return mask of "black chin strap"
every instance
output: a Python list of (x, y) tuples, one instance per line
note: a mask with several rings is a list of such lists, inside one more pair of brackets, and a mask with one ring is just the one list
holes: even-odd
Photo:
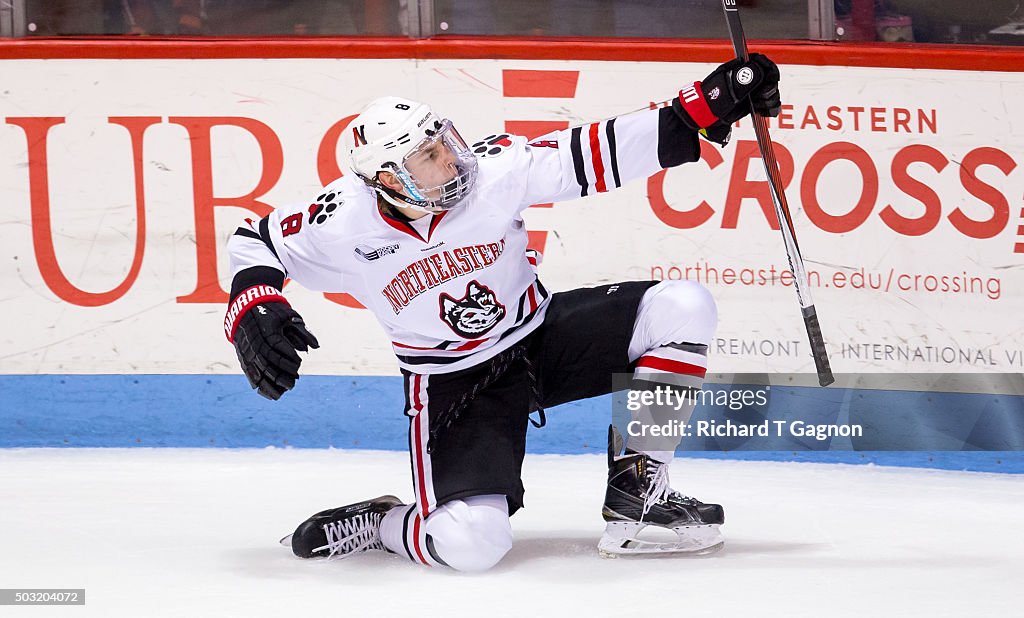
[[(409, 197), (388, 187), (376, 179), (368, 183), (371, 187), (381, 193), (385, 194), (397, 201), (404, 203), (410, 207), (429, 208), (429, 204), (415, 200), (413, 200)], [(394, 208), (394, 204), (384, 199), (391, 211), (398, 212)], [(406, 218), (401, 218), (397, 216), (395, 218), (401, 221), (406, 221), (410, 219)]]

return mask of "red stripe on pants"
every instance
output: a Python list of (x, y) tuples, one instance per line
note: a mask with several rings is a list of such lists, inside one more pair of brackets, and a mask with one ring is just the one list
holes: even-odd
[(416, 555), (423, 564), (427, 565), (429, 564), (424, 556), (420, 546), (420, 534), (421, 519), (418, 513), (414, 516), (413, 535), (413, 545)]
[(414, 407), (417, 411), (413, 430), (416, 453), (417, 469), (418, 500), (421, 514), (425, 518), (429, 514), (425, 486), (426, 481), (423, 458), (428, 455), (425, 448), (422, 428), (423, 422), (426, 418), (426, 411), (420, 400), (420, 391), (422, 376), (417, 374), (414, 379)]

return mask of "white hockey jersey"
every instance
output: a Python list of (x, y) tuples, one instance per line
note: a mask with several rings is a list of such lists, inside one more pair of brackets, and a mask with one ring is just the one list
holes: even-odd
[(372, 312), (390, 337), (401, 368), (414, 373), (446, 373), (475, 365), (514, 345), (541, 325), (550, 295), (537, 278), (537, 256), (527, 252), (527, 234), (521, 212), (532, 204), (571, 199), (611, 190), (633, 179), (647, 177), (663, 167), (697, 159), (699, 152), (695, 136), (663, 110), (647, 110), (546, 135), (531, 142), (520, 136), (494, 135), (472, 145), (480, 163), (476, 186), (465, 200), (451, 211), (406, 222), (381, 214), (376, 193), (353, 174), (345, 176), (328, 185), (310, 202), (279, 208), (262, 220), (239, 228), (229, 243), (232, 276), (253, 266), (271, 266), (306, 288), (318, 292), (348, 292)]

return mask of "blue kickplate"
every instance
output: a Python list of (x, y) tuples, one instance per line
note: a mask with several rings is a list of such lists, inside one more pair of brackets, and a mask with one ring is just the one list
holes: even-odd
[[(0, 382), (4, 394), (0, 418), (0, 447), (198, 447), (243, 448), (278, 447), (407, 450), (407, 440), (401, 377), (302, 376), (296, 388), (276, 403), (257, 396), (241, 375), (3, 375)], [(727, 420), (754, 425), (767, 421), (799, 419), (807, 423), (855, 423), (862, 426), (862, 436), (825, 439), (787, 436), (684, 437), (680, 455), (704, 458), (888, 465), (1015, 473), (1024, 473), (1024, 399), (1018, 396), (775, 386), (770, 405), (733, 410), (715, 405), (699, 405), (690, 422)], [(547, 427), (530, 430), (529, 451), (535, 453), (572, 454), (605, 453), (607, 425), (612, 417), (612, 395), (563, 405), (549, 411)]]

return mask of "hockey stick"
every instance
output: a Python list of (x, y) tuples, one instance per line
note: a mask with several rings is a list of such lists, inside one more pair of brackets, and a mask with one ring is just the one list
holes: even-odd
[[(751, 116), (761, 154), (767, 174), (777, 217), (782, 234), (791, 272), (794, 276), (794, 284), (801, 307), (820, 386), (832, 384), (834, 380), (814, 304), (811, 297), (806, 270), (796, 238), (792, 220), (772, 142), (769, 136), (766, 119), (755, 111)], [(731, 40), (737, 57), (746, 61), (749, 57), (748, 47), (735, 0), (722, 0)]]

